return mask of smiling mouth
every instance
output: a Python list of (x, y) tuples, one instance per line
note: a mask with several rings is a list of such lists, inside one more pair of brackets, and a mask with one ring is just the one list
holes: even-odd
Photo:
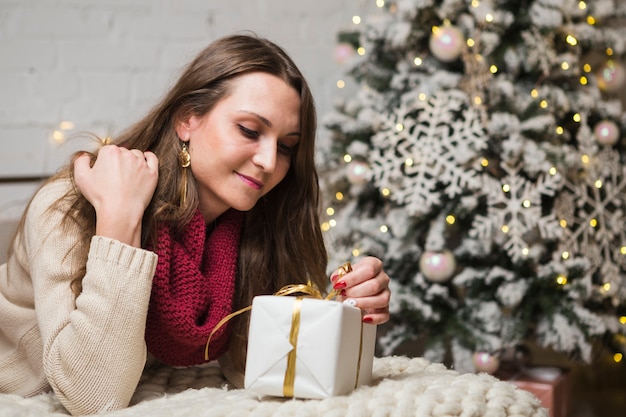
[(262, 188), (263, 184), (263, 183), (253, 178), (243, 175), (244, 174), (237, 173), (241, 180), (245, 183), (253, 188), (258, 190)]

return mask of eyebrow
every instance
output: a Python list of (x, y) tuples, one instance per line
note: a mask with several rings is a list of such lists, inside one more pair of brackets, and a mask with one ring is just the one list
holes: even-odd
[[(263, 116), (257, 113), (250, 111), (245, 110), (241, 110), (241, 112), (252, 115), (259, 119), (262, 123), (271, 128), (273, 126), (272, 122)], [(297, 131), (293, 132), (289, 132), (286, 136), (301, 136), (301, 133)]]

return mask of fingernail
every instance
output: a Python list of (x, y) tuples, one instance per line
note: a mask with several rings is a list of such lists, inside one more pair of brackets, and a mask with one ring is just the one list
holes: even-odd
[(334, 289), (341, 289), (346, 288), (347, 285), (345, 281), (340, 281), (336, 283), (333, 286)]
[(345, 289), (343, 290), (341, 290), (340, 295), (340, 296), (345, 297), (347, 294)]
[(335, 272), (336, 273), (333, 273), (330, 279), (332, 283), (333, 282), (335, 281), (340, 277), (339, 273)]
[(344, 301), (343, 300), (343, 304), (353, 307), (356, 307), (356, 301), (353, 299), (348, 299)]
[(373, 321), (374, 320), (370, 317), (367, 316), (363, 318), (363, 322), (366, 323), (372, 323)]

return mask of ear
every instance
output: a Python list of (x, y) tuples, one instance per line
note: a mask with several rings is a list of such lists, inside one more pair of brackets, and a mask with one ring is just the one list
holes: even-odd
[(177, 122), (175, 129), (180, 140), (187, 143), (190, 139), (194, 131), (200, 126), (201, 120), (198, 116), (193, 115), (185, 118)]

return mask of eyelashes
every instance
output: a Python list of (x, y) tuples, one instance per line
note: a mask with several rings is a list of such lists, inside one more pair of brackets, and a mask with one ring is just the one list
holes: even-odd
[[(244, 125), (238, 124), (239, 129), (243, 135), (245, 137), (249, 139), (258, 139), (260, 136), (259, 132), (245, 127)], [(278, 151), (283, 154), (290, 155), (294, 152), (297, 145), (291, 146), (279, 141), (278, 146)]]
[(255, 139), (259, 137), (259, 133), (256, 131), (249, 129), (242, 125), (237, 125), (244, 136), (251, 139)]

